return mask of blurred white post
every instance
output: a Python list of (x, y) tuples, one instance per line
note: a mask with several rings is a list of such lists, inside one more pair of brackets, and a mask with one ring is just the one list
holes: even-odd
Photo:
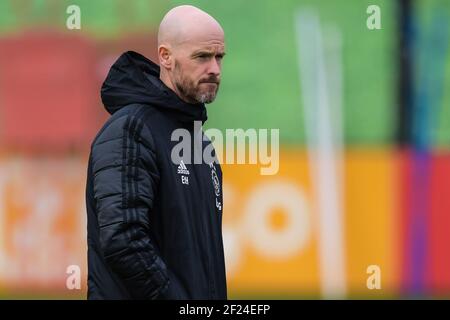
[(341, 35), (335, 27), (332, 33), (323, 36), (318, 15), (312, 10), (299, 10), (295, 17), (295, 25), (302, 96), (305, 113), (305, 126), (307, 133), (307, 137), (310, 171), (314, 191), (315, 205), (318, 215), (319, 263), (322, 295), (326, 299), (333, 299), (344, 298), (346, 294), (345, 246), (343, 235), (342, 189), (343, 185), (342, 168), (342, 119), (341, 115), (342, 87)]

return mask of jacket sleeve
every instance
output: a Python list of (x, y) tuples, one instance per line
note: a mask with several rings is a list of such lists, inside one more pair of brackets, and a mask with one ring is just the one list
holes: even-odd
[(164, 262), (157, 253), (149, 235), (149, 212), (152, 208), (157, 186), (159, 181), (159, 176), (151, 133), (141, 120), (131, 115), (124, 115), (111, 122), (99, 135), (93, 144), (91, 149), (93, 182), (100, 239), (100, 248), (107, 264), (123, 281), (133, 299), (157, 299), (169, 286), (169, 273)]

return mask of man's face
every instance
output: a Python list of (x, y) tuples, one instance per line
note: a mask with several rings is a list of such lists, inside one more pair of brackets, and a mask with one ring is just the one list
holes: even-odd
[(175, 62), (173, 72), (173, 82), (179, 92), (185, 100), (191, 103), (209, 103), (213, 102), (219, 89), (221, 73), (221, 64), (224, 54), (224, 43), (220, 40), (212, 40), (196, 44), (186, 43), (180, 45), (174, 58)]

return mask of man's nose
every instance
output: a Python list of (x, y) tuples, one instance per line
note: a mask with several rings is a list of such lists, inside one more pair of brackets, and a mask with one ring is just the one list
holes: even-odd
[(221, 67), (217, 60), (218, 59), (213, 58), (209, 64), (208, 67), (208, 71), (207, 69), (208, 74), (213, 74), (217, 76), (219, 76), (221, 71)]

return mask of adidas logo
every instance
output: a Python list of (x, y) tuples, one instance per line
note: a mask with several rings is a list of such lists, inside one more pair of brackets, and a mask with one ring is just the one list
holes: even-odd
[(178, 167), (178, 174), (189, 175), (189, 171), (182, 160), (181, 159), (180, 165)]

